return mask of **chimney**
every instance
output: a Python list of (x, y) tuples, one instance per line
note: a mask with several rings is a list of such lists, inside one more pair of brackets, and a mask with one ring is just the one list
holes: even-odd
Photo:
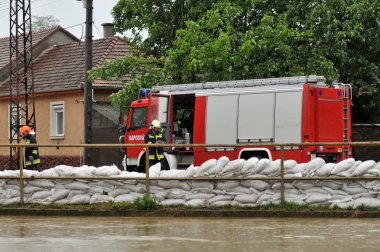
[(114, 23), (105, 23), (101, 24), (103, 27), (103, 38), (113, 37), (115, 35), (113, 31)]

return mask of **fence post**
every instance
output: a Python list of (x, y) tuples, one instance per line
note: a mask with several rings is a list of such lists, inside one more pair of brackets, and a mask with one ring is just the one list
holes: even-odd
[(283, 204), (285, 203), (284, 186), (284, 147), (282, 144), (280, 147), (280, 151), (281, 167), (281, 181), (280, 179), (281, 187), (281, 203)]
[(145, 163), (146, 179), (146, 197), (150, 197), (150, 182), (149, 175), (150, 177), (149, 172), (149, 148), (150, 147), (146, 146), (145, 151)]
[(24, 184), (23, 171), (24, 163), (23, 148), (19, 146), (18, 147), (19, 158), (19, 162), (20, 180), (20, 206), (23, 207), (24, 205)]

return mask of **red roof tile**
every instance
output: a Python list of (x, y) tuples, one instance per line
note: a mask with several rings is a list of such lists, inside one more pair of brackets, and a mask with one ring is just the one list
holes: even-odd
[[(43, 29), (32, 33), (32, 38), (33, 46), (34, 46), (39, 43), (43, 40), (50, 36), (55, 32), (59, 30), (65, 33), (71, 37), (75, 40), (80, 40), (77, 38), (69, 32), (61, 27), (62, 26), (54, 26), (46, 29)], [(4, 37), (0, 38), (0, 69), (1, 69), (10, 63), (10, 37)]]
[[(83, 88), (84, 79), (85, 45), (83, 42), (75, 42), (67, 44), (55, 46), (37, 58), (33, 63), (34, 89), (35, 93), (51, 92), (55, 91), (81, 89)], [(106, 60), (111, 60), (128, 55), (129, 48), (127, 44), (123, 42), (121, 38), (117, 37), (112, 37), (93, 41), (93, 66), (97, 66)], [(121, 81), (109, 81), (97, 80), (93, 84), (94, 88), (121, 88)], [(0, 96), (9, 95), (9, 84), (4, 83), (0, 85)]]

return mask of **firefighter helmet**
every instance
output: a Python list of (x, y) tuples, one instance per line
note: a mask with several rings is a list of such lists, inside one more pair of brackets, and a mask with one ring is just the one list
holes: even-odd
[(30, 134), (32, 131), (30, 127), (25, 125), (26, 126), (23, 126), (20, 128), (20, 132), (24, 135), (25, 135), (25, 136)]
[(155, 120), (152, 121), (151, 125), (155, 128), (160, 128), (161, 126), (161, 125), (160, 121), (159, 121), (155, 119)]

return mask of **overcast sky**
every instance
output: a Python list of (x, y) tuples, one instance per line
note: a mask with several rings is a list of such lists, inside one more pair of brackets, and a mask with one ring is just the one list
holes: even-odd
[[(73, 0), (31, 0), (31, 12), (33, 17), (34, 15), (41, 16), (47, 16), (51, 15), (60, 20), (59, 25), (65, 28), (76, 36), (84, 39), (85, 25), (84, 25), (86, 14), (85, 10), (81, 1)], [(93, 33), (94, 39), (103, 37), (103, 29), (101, 25), (103, 23), (112, 23), (113, 19), (110, 13), (112, 9), (119, 0), (93, 0), (93, 18), (94, 22), (93, 29)], [(9, 37), (9, 10), (10, 0), (0, 0), (0, 37)]]

